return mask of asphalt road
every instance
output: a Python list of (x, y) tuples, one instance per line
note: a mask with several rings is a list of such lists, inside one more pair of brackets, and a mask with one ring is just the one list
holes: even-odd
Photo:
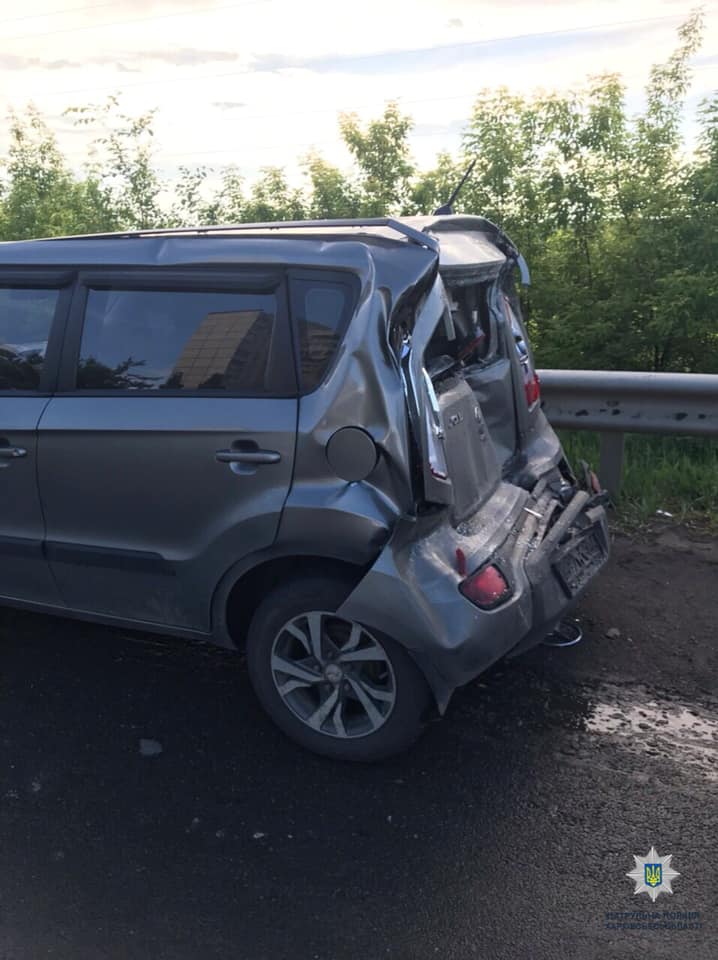
[[(402, 958), (562, 958), (715, 960), (718, 943), (718, 544), (667, 526), (644, 542), (618, 537), (611, 565), (580, 608), (588, 638), (572, 650), (538, 649), (522, 659), (499, 666), (456, 696), (445, 719), (432, 726), (411, 754), (373, 768), (338, 765), (299, 751), (274, 730), (254, 702), (240, 658), (201, 646), (7, 611), (0, 613), (2, 699), (0, 706), (0, 959), (131, 960)], [(671, 896), (635, 896), (626, 874), (653, 844), (680, 873)], [(610, 929), (605, 915), (633, 911), (699, 913), (700, 929)]]

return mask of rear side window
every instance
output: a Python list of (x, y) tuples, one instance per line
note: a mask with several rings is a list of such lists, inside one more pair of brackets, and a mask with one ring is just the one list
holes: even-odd
[(320, 385), (329, 369), (352, 313), (354, 301), (354, 288), (351, 282), (340, 279), (334, 280), (319, 278), (293, 279), (291, 290), (292, 311), (299, 335), (299, 356), (301, 387), (304, 393), (310, 392)]
[(48, 340), (59, 297), (59, 289), (10, 288), (0, 288), (0, 390), (38, 390)]
[(277, 384), (270, 359), (278, 332), (277, 299), (274, 292), (168, 291), (113, 289), (88, 289), (76, 385), (79, 390), (150, 390), (225, 391), (243, 395), (285, 395), (288, 384)]

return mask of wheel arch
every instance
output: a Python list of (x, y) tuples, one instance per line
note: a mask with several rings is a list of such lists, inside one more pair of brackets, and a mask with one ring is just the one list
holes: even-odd
[(296, 552), (268, 553), (238, 562), (226, 572), (215, 591), (212, 600), (212, 640), (219, 645), (231, 649), (243, 649), (247, 629), (255, 610), (267, 592), (285, 577), (300, 575), (325, 575), (334, 579), (339, 576), (347, 582), (347, 597), (370, 568), (371, 564), (362, 564), (333, 556)]

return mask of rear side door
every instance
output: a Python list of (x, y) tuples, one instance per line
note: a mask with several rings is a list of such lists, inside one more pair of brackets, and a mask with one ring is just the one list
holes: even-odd
[(71, 277), (36, 271), (20, 273), (13, 269), (12, 273), (0, 272), (0, 597), (61, 606), (62, 601), (43, 552), (44, 524), (37, 482), (37, 427), (43, 411), (49, 402), (56, 360), (71, 289)]
[(183, 270), (181, 274), (158, 268), (119, 272), (86, 271), (80, 275), (64, 347), (57, 394), (49, 403), (40, 423), (39, 478), (47, 529), (47, 556), (68, 607), (101, 615), (208, 631), (212, 593), (224, 572), (236, 561), (273, 543), (292, 477), (297, 416), (296, 388), (284, 278), (278, 273)]

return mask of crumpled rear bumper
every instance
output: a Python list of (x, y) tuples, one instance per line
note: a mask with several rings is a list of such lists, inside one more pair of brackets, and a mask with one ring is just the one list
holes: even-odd
[[(589, 495), (581, 492), (577, 494), (564, 510), (546, 536), (523, 558), (523, 568), (531, 590), (533, 623), (531, 629), (508, 654), (517, 655), (540, 641), (557, 626), (560, 621), (582, 596), (592, 579), (608, 561), (610, 544), (607, 519), (605, 509), (598, 505), (591, 506)], [(562, 558), (575, 551), (589, 537), (593, 537), (602, 546), (602, 556), (596, 558), (596, 566), (591, 571), (590, 579), (570, 592), (557, 570), (557, 564)]]
[[(521, 488), (503, 482), (487, 504), (473, 518), (454, 529), (446, 516), (401, 521), (374, 564), (339, 610), (340, 614), (389, 635), (403, 644), (426, 676), (442, 713), (454, 689), (475, 677), (504, 655), (521, 652), (547, 636), (583, 592), (583, 588), (570, 597), (554, 570), (554, 557), (570, 548), (572, 539), (583, 536), (590, 525), (601, 533), (608, 557), (608, 533), (605, 512), (601, 506), (588, 507), (589, 494), (577, 493), (547, 534), (541, 527), (547, 510), (556, 510), (555, 501), (548, 492), (537, 499)], [(456, 548), (464, 552), (468, 573), (490, 561), (496, 564), (508, 579), (513, 592), (510, 600), (491, 611), (480, 610), (460, 593)]]

